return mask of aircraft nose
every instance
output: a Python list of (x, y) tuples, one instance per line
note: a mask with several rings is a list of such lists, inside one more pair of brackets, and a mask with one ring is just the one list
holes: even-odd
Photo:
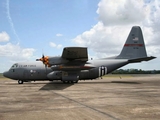
[(5, 71), (3, 74), (4, 77), (9, 77), (9, 75), (8, 71)]

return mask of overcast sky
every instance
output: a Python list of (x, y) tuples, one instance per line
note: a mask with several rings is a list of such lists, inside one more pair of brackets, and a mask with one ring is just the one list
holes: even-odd
[(123, 67), (124, 69), (128, 69), (132, 68), (149, 70), (160, 69), (160, 9), (160, 0), (13, 0), (1, 0), (0, 3), (0, 72), (4, 72), (4, 71), (9, 69), (13, 63), (21, 61), (35, 61), (36, 58), (40, 58), (43, 52), (45, 55), (54, 56), (61, 55), (63, 47), (72, 46), (84, 46), (88, 47), (89, 57), (94, 59), (98, 58), (114, 56), (119, 54), (126, 40), (132, 26), (140, 26), (143, 32), (144, 37), (148, 56), (155, 56), (159, 58), (148, 62), (137, 63)]

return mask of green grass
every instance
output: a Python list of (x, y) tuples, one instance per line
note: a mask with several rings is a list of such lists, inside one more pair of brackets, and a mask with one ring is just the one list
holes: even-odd
[(4, 78), (3, 74), (1, 72), (0, 74), (0, 78)]

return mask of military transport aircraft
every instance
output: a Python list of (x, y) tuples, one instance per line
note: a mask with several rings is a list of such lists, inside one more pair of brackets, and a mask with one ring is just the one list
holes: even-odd
[(152, 56), (148, 57), (146, 51), (142, 33), (141, 28), (138, 26), (133, 26), (121, 52), (118, 56), (93, 60), (88, 60), (88, 56), (87, 49), (86, 47), (65, 47), (63, 50), (62, 56), (58, 57), (52, 57), (44, 56), (43, 54), (42, 58), (38, 59), (34, 62), (24, 62), (16, 63), (7, 71), (3, 73), (4, 76), (18, 81), (19, 84), (23, 84), (23, 82), (34, 81), (47, 80), (51, 81), (56, 80), (60, 80), (64, 83), (76, 83), (80, 80), (84, 80), (95, 79), (102, 76), (112, 72), (113, 71), (121, 67), (130, 63), (135, 63), (143, 61), (148, 61), (152, 59), (157, 58)]

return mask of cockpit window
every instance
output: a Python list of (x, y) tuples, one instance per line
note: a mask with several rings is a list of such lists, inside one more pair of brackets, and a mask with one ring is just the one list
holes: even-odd
[(18, 66), (18, 63), (15, 63), (15, 65), (14, 63), (10, 69), (11, 72), (15, 72), (15, 70)]
[(18, 66), (17, 62), (16, 64), (12, 65), (11, 69), (12, 68), (17, 68)]
[[(18, 63), (14, 63), (16, 64), (13, 64), (11, 68), (10, 69), (10, 70), (14, 69), (18, 67)], [(14, 73), (14, 70), (13, 71)]]

